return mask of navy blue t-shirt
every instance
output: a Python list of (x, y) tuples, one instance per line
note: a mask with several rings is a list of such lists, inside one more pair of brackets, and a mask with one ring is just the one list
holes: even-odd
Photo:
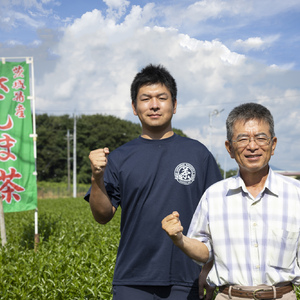
[[(193, 214), (202, 195), (209, 186), (222, 179), (219, 169), (213, 157), (203, 144), (197, 141), (174, 134), (171, 138), (159, 140), (150, 140), (140, 137), (127, 143), (110, 153), (108, 157), (108, 164), (105, 171), (104, 179), (107, 191), (112, 203), (116, 208), (120, 205), (122, 209), (121, 222), (121, 236), (115, 268), (113, 285), (141, 285), (164, 286), (173, 284), (191, 286), (196, 284), (201, 268), (176, 247), (161, 227), (161, 220), (175, 210), (179, 212), (182, 225), (186, 234)], [(84, 199), (89, 200), (89, 191)]]

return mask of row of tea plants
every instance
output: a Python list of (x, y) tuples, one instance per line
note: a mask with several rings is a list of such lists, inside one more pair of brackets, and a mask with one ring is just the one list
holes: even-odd
[[(34, 251), (34, 211), (11, 213), (5, 213), (7, 244), (0, 249), (0, 299), (5, 300), (24, 299), (38, 300), (43, 299), (60, 300), (93, 299), (112, 300), (111, 287), (118, 244), (120, 236), (119, 230), (120, 214), (118, 210), (113, 220), (104, 226), (96, 223), (93, 218), (88, 203), (81, 198), (61, 198), (59, 199), (41, 199), (38, 203), (39, 226), (40, 242)], [(298, 300), (300, 300), (300, 289), (298, 286), (297, 291)]]
[(7, 244), (0, 249), (0, 300), (23, 299), (39, 300), (44, 299), (102, 299), (112, 299), (111, 286), (119, 238), (120, 213), (118, 212), (110, 223), (103, 226), (95, 222), (91, 213), (89, 204), (81, 198), (62, 198), (58, 199), (43, 199), (38, 201), (38, 214), (40, 241), (35, 252), (34, 247), (34, 211), (11, 213), (5, 213), (5, 221)]

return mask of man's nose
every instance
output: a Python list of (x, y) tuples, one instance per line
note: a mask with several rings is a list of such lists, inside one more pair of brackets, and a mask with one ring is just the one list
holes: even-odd
[(159, 102), (157, 98), (155, 97), (154, 96), (151, 100), (151, 109), (155, 109), (159, 108)]
[(258, 148), (258, 144), (257, 144), (255, 139), (253, 137), (249, 139), (249, 143), (248, 146), (250, 149), (254, 149)]

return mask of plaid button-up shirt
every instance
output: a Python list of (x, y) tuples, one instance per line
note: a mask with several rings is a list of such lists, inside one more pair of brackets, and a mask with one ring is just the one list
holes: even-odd
[(208, 277), (208, 282), (213, 285), (237, 284), (247, 286), (255, 286), (261, 284), (273, 285), (280, 282), (290, 281), (297, 285), (300, 285), (300, 185), (299, 181), (277, 174), (270, 169), (268, 177), (262, 192), (254, 199), (247, 190), (243, 181), (239, 175), (219, 182), (210, 187), (203, 196), (195, 212), (187, 235), (192, 238), (196, 238), (206, 244), (210, 252), (210, 257), (214, 259), (214, 265)]

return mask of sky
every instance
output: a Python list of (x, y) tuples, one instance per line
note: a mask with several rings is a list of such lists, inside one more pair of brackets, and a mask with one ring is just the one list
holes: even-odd
[(63, 115), (102, 114), (115, 116), (138, 123), (138, 118), (131, 112), (130, 85), (136, 73), (150, 63), (164, 65), (176, 79), (178, 90), (178, 107), (172, 123), (173, 127), (180, 129), (190, 137), (205, 144), (225, 170), (236, 168), (236, 163), (229, 156), (225, 149), (226, 132), (225, 123), (229, 112), (238, 105), (248, 102), (260, 103), (268, 108), (274, 116), (275, 132), (278, 139), (277, 147), (270, 163), (274, 169), (293, 171), (300, 171), (300, 0), (281, 1), (277, 0), (157, 0), (153, 1), (107, 0), (0, 0), (0, 57), (33, 57), (34, 67), (36, 106), (36, 114)]

